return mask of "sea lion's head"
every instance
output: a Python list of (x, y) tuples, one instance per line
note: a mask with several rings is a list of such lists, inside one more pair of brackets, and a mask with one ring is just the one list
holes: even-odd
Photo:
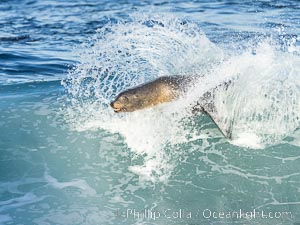
[(158, 98), (156, 94), (148, 94), (148, 95), (143, 91), (142, 90), (130, 89), (119, 94), (113, 102), (112, 101), (110, 105), (114, 110), (114, 111), (118, 113), (121, 112), (132, 112), (134, 111), (143, 109), (148, 107), (153, 106), (159, 103)]
[(130, 92), (132, 91), (127, 91), (120, 93), (113, 102), (111, 102), (110, 106), (113, 108), (116, 113), (123, 112), (131, 112), (136, 110), (140, 108), (141, 103), (140, 103), (138, 98), (139, 96), (133, 93)]
[(154, 106), (161, 103), (168, 102), (172, 101), (177, 95), (175, 94), (174, 89), (171, 84), (168, 83), (163, 80), (159, 79), (154, 81), (125, 91), (119, 94), (116, 98), (110, 105), (116, 113), (123, 112), (131, 112)]

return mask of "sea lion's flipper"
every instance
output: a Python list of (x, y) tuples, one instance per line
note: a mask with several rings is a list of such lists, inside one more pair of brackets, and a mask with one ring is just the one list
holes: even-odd
[(231, 139), (232, 135), (233, 119), (228, 117), (225, 117), (226, 113), (224, 115), (219, 112), (221, 111), (217, 109), (215, 104), (216, 90), (218, 89), (214, 89), (212, 92), (208, 92), (203, 95), (198, 102), (197, 107), (198, 109), (200, 105), (200, 107), (202, 112), (206, 113), (216, 125), (223, 135), (227, 138)]
[(202, 105), (196, 104), (196, 105), (192, 107), (192, 111), (190, 111), (194, 114), (199, 113), (204, 113), (209, 116), (223, 135), (225, 137), (231, 139), (232, 137), (232, 131), (233, 121), (231, 120), (229, 121), (220, 117), (217, 112), (214, 106), (210, 104), (206, 104)]
[(220, 120), (216, 115), (215, 113), (209, 113), (204, 110), (202, 111), (204, 112), (208, 115), (218, 128), (223, 135), (227, 138), (232, 139), (232, 129), (233, 121), (229, 121), (228, 123), (224, 123), (224, 121)]

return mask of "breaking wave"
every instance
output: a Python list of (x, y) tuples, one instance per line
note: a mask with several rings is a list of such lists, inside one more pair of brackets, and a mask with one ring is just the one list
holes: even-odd
[[(156, 16), (134, 15), (122, 22), (111, 22), (102, 28), (85, 44), (78, 49), (79, 61), (76, 67), (69, 72), (68, 79), (62, 82), (66, 89), (68, 102), (64, 110), (68, 123), (76, 130), (102, 129), (122, 136), (125, 143), (135, 155), (138, 162), (128, 169), (140, 175), (141, 179), (165, 181), (170, 174), (174, 165), (170, 161), (181, 158), (181, 145), (197, 140), (201, 140), (200, 149), (214, 148), (215, 144), (227, 142), (241, 147), (262, 148), (284, 142), (286, 137), (298, 138), (295, 132), (299, 126), (300, 116), (300, 52), (296, 37), (277, 41), (270, 37), (253, 37), (243, 49), (236, 50), (241, 43), (227, 48), (220, 44), (211, 42), (198, 25), (187, 19), (179, 19), (170, 15)], [(188, 93), (176, 102), (169, 103), (153, 108), (126, 114), (115, 114), (108, 105), (119, 92), (161, 76), (180, 75), (197, 76), (198, 80)], [(215, 99), (217, 124), (222, 129), (231, 126), (232, 132), (232, 140), (225, 139), (217, 128), (207, 116), (191, 114), (190, 108), (203, 94), (227, 80), (234, 81), (227, 91), (219, 89)], [(142, 157), (142, 164), (138, 159)]]

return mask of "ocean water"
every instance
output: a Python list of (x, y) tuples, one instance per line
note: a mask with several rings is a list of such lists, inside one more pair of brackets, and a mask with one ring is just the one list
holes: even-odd
[[(124, 0), (116, 1), (65, 1), (7, 0), (0, 3), (0, 224), (57, 225), (159, 224), (163, 225), (176, 224), (223, 224), (300, 225), (300, 17), (300, 2), (295, 0), (275, 1), (238, 0), (218, 1), (166, 1), (160, 0), (148, 1)], [(164, 104), (157, 107), (131, 113), (115, 114), (109, 104), (119, 92), (161, 76), (180, 75), (198, 77), (186, 95), (175, 102)], [(226, 139), (208, 116), (199, 114), (192, 114), (190, 108), (202, 94), (229, 79), (234, 83), (228, 90), (220, 90), (216, 95), (215, 101), (217, 112), (214, 116), (220, 128), (225, 130), (230, 125), (232, 132), (232, 140)]]

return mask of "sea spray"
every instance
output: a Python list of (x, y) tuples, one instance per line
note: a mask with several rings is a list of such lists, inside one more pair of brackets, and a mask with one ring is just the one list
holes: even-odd
[[(143, 158), (143, 162), (129, 167), (130, 170), (139, 175), (141, 179), (156, 181), (165, 181), (176, 164), (176, 160), (181, 154), (179, 149), (175, 158), (166, 149), (178, 149), (178, 144), (186, 143), (199, 138), (204, 140), (209, 137), (203, 134), (209, 132), (201, 127), (193, 127), (195, 117), (191, 112), (191, 108), (204, 93), (229, 80), (234, 81), (227, 90), (217, 88), (214, 102), (217, 110), (214, 116), (217, 120), (217, 125), (222, 129), (228, 128), (230, 123), (232, 135), (232, 140), (228, 140), (231, 144), (255, 148), (261, 148), (279, 143), (299, 126), (299, 55), (294, 52), (282, 51), (268, 39), (257, 42), (250, 40), (251, 45), (242, 52), (232, 52), (232, 49), (222, 49), (210, 41), (196, 24), (187, 20), (181, 20), (172, 16), (155, 16), (151, 17), (134, 15), (127, 21), (108, 24), (99, 30), (90, 42), (80, 49), (80, 63), (68, 74), (68, 79), (64, 84), (66, 88), (70, 104), (66, 109), (66, 119), (75, 130), (103, 129), (113, 133), (118, 133), (124, 138), (124, 142), (131, 151)], [(131, 113), (115, 114), (108, 105), (113, 98), (121, 91), (162, 76), (179, 75), (196, 76), (198, 80), (188, 93), (177, 101), (153, 108)], [(214, 138), (217, 143), (220, 139), (220, 134)]]

